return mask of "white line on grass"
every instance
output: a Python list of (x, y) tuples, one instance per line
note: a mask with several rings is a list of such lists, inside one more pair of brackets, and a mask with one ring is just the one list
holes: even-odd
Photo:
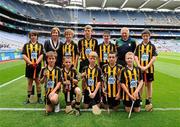
[(0, 84), (0, 88), (1, 88), (14, 82), (24, 77), (24, 75), (23, 75), (19, 77), (10, 81), (5, 83), (1, 85)]
[[(46, 109), (42, 108), (0, 108), (0, 111), (43, 111)], [(153, 108), (154, 111), (180, 111), (180, 108)], [(84, 112), (93, 111), (91, 109), (82, 109), (80, 110)], [(124, 111), (124, 109), (120, 109), (117, 111)], [(61, 111), (64, 111), (66, 109), (61, 109)], [(107, 111), (105, 109), (101, 109), (103, 111)], [(145, 109), (142, 109), (142, 111), (145, 111)]]

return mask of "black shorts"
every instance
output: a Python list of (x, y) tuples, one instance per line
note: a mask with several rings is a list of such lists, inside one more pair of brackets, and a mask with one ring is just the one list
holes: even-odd
[(90, 98), (89, 95), (89, 91), (87, 90), (85, 90), (84, 95), (84, 104), (89, 104), (91, 106), (97, 104), (101, 103), (100, 102), (100, 92), (98, 91), (95, 97), (93, 98), (95, 99)]
[(82, 73), (84, 67), (89, 65), (89, 63), (88, 59), (87, 59), (80, 61), (80, 63), (79, 72)]
[[(70, 91), (70, 102), (72, 102), (73, 101), (75, 96), (76, 96), (75, 92), (75, 88), (77, 87), (73, 87)], [(64, 92), (65, 99), (66, 105), (68, 103), (67, 100), (68, 92)]]
[[(131, 107), (132, 103), (132, 101), (125, 101), (124, 99), (123, 104), (127, 107)], [(134, 106), (132, 107), (140, 107), (140, 99), (138, 99), (134, 102)]]
[[(149, 82), (154, 81), (154, 73), (147, 73), (144, 74), (143, 72), (143, 81), (145, 81)], [(146, 74), (146, 80), (145, 78), (145, 74)]]
[[(34, 73), (34, 69), (33, 66), (29, 65), (26, 65), (25, 77), (29, 78), (33, 78)], [(41, 64), (38, 64), (36, 70), (36, 78), (40, 76), (39, 75), (41, 68)]]
[(120, 104), (120, 100), (115, 100), (115, 97), (110, 97), (112, 98), (108, 97), (106, 102), (106, 98), (107, 97), (103, 96), (103, 102), (104, 104), (108, 104), (110, 107), (111, 108), (118, 106)]
[(48, 96), (46, 97), (45, 95), (44, 100), (45, 104), (49, 105), (52, 104)]

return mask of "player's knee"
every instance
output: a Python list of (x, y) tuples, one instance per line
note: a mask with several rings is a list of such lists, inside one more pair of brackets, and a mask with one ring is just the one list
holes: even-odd
[(83, 104), (83, 108), (86, 109), (90, 108), (89, 107), (89, 105), (87, 104)]
[(130, 107), (125, 107), (125, 111), (129, 113), (130, 111)]
[(80, 88), (77, 87), (75, 90), (76, 95), (81, 95), (81, 91)]
[(53, 108), (49, 105), (47, 105), (46, 110), (48, 113), (53, 112)]
[(140, 112), (140, 107), (137, 107), (133, 109), (135, 113), (136, 112)]
[(54, 93), (55, 94), (51, 94), (50, 93), (49, 98), (52, 104), (57, 104), (58, 102), (58, 94)]

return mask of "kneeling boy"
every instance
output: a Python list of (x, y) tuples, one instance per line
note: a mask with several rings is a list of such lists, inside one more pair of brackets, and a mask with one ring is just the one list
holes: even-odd
[(41, 83), (45, 83), (45, 99), (46, 109), (46, 113), (55, 112), (59, 112), (59, 100), (58, 95), (60, 90), (62, 79), (61, 75), (61, 71), (59, 67), (55, 66), (56, 59), (57, 57), (57, 53), (52, 51), (50, 51), (46, 53), (47, 63), (48, 63), (46, 67), (41, 70), (40, 81)]
[(127, 65), (122, 71), (121, 76), (121, 85), (124, 91), (123, 94), (123, 102), (125, 106), (125, 110), (126, 112), (130, 112), (130, 108), (132, 104), (133, 100), (134, 102), (135, 100), (133, 108), (134, 112), (140, 112), (140, 94), (139, 92), (143, 84), (142, 76), (140, 68), (138, 68), (133, 65), (134, 61), (134, 54), (131, 52), (127, 52), (125, 56), (125, 60)]
[(81, 97), (82, 97), (80, 88), (78, 86), (78, 76), (76, 70), (72, 64), (72, 59), (70, 55), (68, 57), (68, 55), (64, 57), (64, 66), (62, 70), (63, 82), (63, 89), (65, 97), (66, 105), (66, 107), (65, 112), (69, 114), (69, 113), (73, 113), (73, 110), (71, 106), (72, 104), (74, 94), (76, 98), (75, 101), (75, 115), (78, 116), (80, 115), (80, 105)]

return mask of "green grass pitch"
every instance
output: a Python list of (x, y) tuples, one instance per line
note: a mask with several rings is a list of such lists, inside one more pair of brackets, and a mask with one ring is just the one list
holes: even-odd
[[(44, 111), (40, 110), (41, 111), (29, 111), (23, 110), (25, 111), (1, 110), (4, 108), (20, 108), (29, 109), (33, 108), (40, 109), (44, 108), (44, 105), (36, 104), (32, 104), (24, 105), (23, 102), (26, 98), (26, 92), (27, 82), (24, 77), (12, 82), (5, 86), (1, 87), (5, 83), (24, 75), (25, 68), (24, 70), (25, 65), (24, 61), (20, 60), (16, 61), (17, 62), (0, 63), (0, 127), (52, 127), (56, 126), (65, 127), (120, 127), (118, 126), (125, 127), (169, 127), (167, 126), (175, 127), (179, 127), (180, 123), (180, 91), (179, 93), (180, 85), (180, 53), (160, 53), (155, 64), (155, 80), (153, 83), (153, 100), (154, 112), (147, 112), (143, 111), (139, 113), (132, 113), (131, 119), (128, 119), (128, 113), (122, 111), (116, 112), (112, 112), (111, 111), (109, 115), (105, 110), (101, 115), (97, 116), (94, 115), (90, 112), (82, 112), (81, 116), (77, 117), (73, 115), (67, 115), (63, 112), (58, 113), (47, 116), (44, 115)], [(64, 101), (62, 94), (60, 94), (61, 98), (60, 98), (62, 109), (65, 106)], [(144, 108), (144, 105), (141, 107)], [(122, 103), (121, 108), (122, 110)]]

